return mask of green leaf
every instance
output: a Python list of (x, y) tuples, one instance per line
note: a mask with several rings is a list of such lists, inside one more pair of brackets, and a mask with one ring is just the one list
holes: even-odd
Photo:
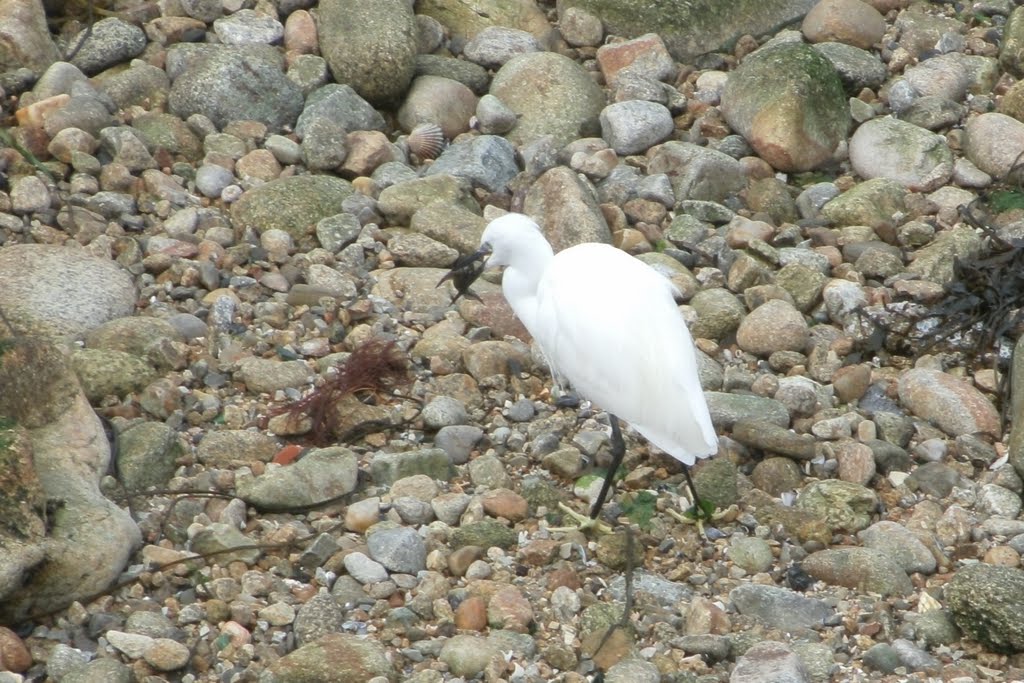
[(685, 517), (696, 520), (711, 521), (716, 508), (713, 502), (707, 499), (701, 499), (699, 502), (699, 507), (695, 505), (686, 510), (683, 514)]
[(626, 497), (622, 503), (622, 508), (625, 515), (632, 521), (642, 528), (648, 528), (651, 520), (656, 510), (657, 496), (649, 491), (644, 490), (639, 492), (635, 495)]
[(1012, 210), (1019, 209), (1024, 209), (1024, 192), (1016, 190), (998, 190), (991, 192), (988, 196), (988, 201), (990, 205), (996, 213), (1001, 213)]

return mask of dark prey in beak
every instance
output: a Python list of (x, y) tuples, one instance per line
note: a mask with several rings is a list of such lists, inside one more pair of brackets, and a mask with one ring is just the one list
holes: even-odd
[(459, 256), (453, 264), (452, 269), (436, 284), (439, 286), (448, 280), (452, 281), (457, 293), (451, 302), (454, 303), (461, 296), (480, 301), (479, 297), (468, 288), (478, 279), (485, 269), (486, 261), (485, 257), (490, 251), (483, 248), (473, 253)]

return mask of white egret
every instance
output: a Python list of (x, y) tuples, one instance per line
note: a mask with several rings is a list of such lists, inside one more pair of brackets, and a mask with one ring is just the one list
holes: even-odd
[(582, 243), (555, 254), (536, 223), (524, 214), (510, 213), (491, 221), (482, 234), (480, 249), (475, 254), (461, 257), (445, 279), (453, 279), (459, 295), (469, 293), (469, 287), (485, 268), (505, 266), (502, 282), (503, 295), (536, 341), (556, 376), (567, 379), (579, 394), (610, 413), (612, 461), (589, 517), (595, 523), (626, 451), (618, 420), (623, 418), (652, 443), (682, 462), (698, 518), (703, 510), (688, 470), (698, 458), (710, 457), (717, 451), (717, 440), (699, 379), (694, 344), (673, 297), (679, 293), (668, 279), (644, 263), (609, 244)]

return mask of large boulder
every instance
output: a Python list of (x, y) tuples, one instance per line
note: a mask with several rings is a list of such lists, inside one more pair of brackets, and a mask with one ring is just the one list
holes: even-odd
[(107, 473), (111, 454), (101, 422), (91, 408), (64, 353), (56, 345), (40, 337), (17, 337), (0, 340), (0, 411), (0, 508), (18, 512), (0, 527), (0, 545), (7, 549), (11, 539), (16, 552), (0, 554), (0, 622), (18, 622), (35, 613), (60, 609), (74, 601), (89, 599), (115, 582), (141, 540), (139, 530), (128, 513), (103, 496), (99, 488), (100, 479)]

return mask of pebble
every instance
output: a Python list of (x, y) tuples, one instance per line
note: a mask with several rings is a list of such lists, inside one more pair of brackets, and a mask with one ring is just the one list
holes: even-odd
[(426, 554), (426, 547), (422, 538), (412, 528), (397, 528), (393, 529), (381, 529), (370, 533), (366, 539), (370, 557), (392, 572), (413, 574), (425, 568)]
[(249, 9), (243, 9), (230, 15), (216, 19), (213, 23), (214, 32), (223, 44), (232, 45), (267, 44), (275, 43), (281, 40), (284, 34), (284, 27), (279, 21), (272, 17)]
[(808, 556), (802, 565), (805, 571), (815, 578), (836, 585), (840, 585), (869, 591), (883, 595), (905, 596), (912, 592), (913, 587), (904, 570), (888, 554), (869, 548), (837, 548), (815, 552)]
[(860, 541), (867, 547), (879, 550), (892, 559), (907, 573), (919, 572), (929, 574), (936, 570), (937, 564), (934, 556), (927, 546), (910, 530), (895, 522), (882, 520), (861, 531), (857, 535)]
[(537, 40), (527, 31), (499, 26), (492, 26), (484, 29), (466, 43), (463, 52), (464, 56), (471, 61), (487, 68), (497, 69), (517, 55), (538, 52), (542, 49)]
[(942, 429), (953, 436), (982, 432), (995, 435), (1000, 431), (998, 414), (991, 402), (979, 391), (966, 383), (939, 371), (915, 368), (904, 374), (899, 381), (900, 400), (915, 414), (938, 425)]
[(730, 544), (729, 553), (734, 563), (750, 574), (754, 574), (766, 571), (770, 568), (773, 561), (771, 549), (767, 542), (763, 539), (755, 537), (742, 537), (733, 540)]
[(446, 664), (451, 672), (456, 676), (471, 677), (478, 675), (485, 669), (494, 657), (499, 655), (498, 649), (490, 643), (488, 639), (477, 635), (466, 634), (454, 636), (445, 640), (438, 655), (439, 659)]
[(0, 671), (6, 671), (20, 673), (27, 671), (32, 663), (32, 657), (25, 645), (15, 632), (5, 627), (0, 627)]
[(803, 316), (789, 303), (780, 299), (771, 299), (752, 311), (744, 318), (736, 332), (737, 342), (743, 350), (760, 355), (769, 355), (775, 351), (786, 350), (801, 351), (807, 342), (809, 331)]
[(168, 638), (156, 638), (151, 646), (147, 648), (143, 656), (146, 662), (159, 671), (175, 671), (183, 668), (188, 664), (191, 654), (188, 648), (183, 644)]
[(668, 138), (675, 127), (669, 109), (660, 103), (637, 100), (630, 100), (611, 104), (603, 109), (600, 115), (600, 121), (603, 137), (617, 154), (622, 155), (636, 154), (653, 146)]
[(748, 614), (756, 617), (768, 626), (785, 630), (804, 629), (815, 628), (833, 615), (835, 611), (822, 601), (803, 596), (785, 588), (750, 583), (741, 585), (730, 592), (730, 598), (741, 614)]
[(436, 430), (446, 427), (465, 424), (468, 419), (466, 408), (459, 400), (448, 396), (439, 396), (430, 401), (423, 409), (422, 416), (427, 427)]
[(363, 584), (376, 583), (387, 580), (388, 576), (387, 569), (381, 564), (372, 560), (364, 554), (359, 552), (354, 552), (345, 556), (344, 562), (345, 568), (353, 578)]
[(752, 683), (771, 680), (782, 681), (790, 681), (794, 683), (810, 683), (811, 678), (799, 657), (786, 645), (777, 642), (765, 641), (753, 645), (738, 659), (729, 680), (735, 683)]

